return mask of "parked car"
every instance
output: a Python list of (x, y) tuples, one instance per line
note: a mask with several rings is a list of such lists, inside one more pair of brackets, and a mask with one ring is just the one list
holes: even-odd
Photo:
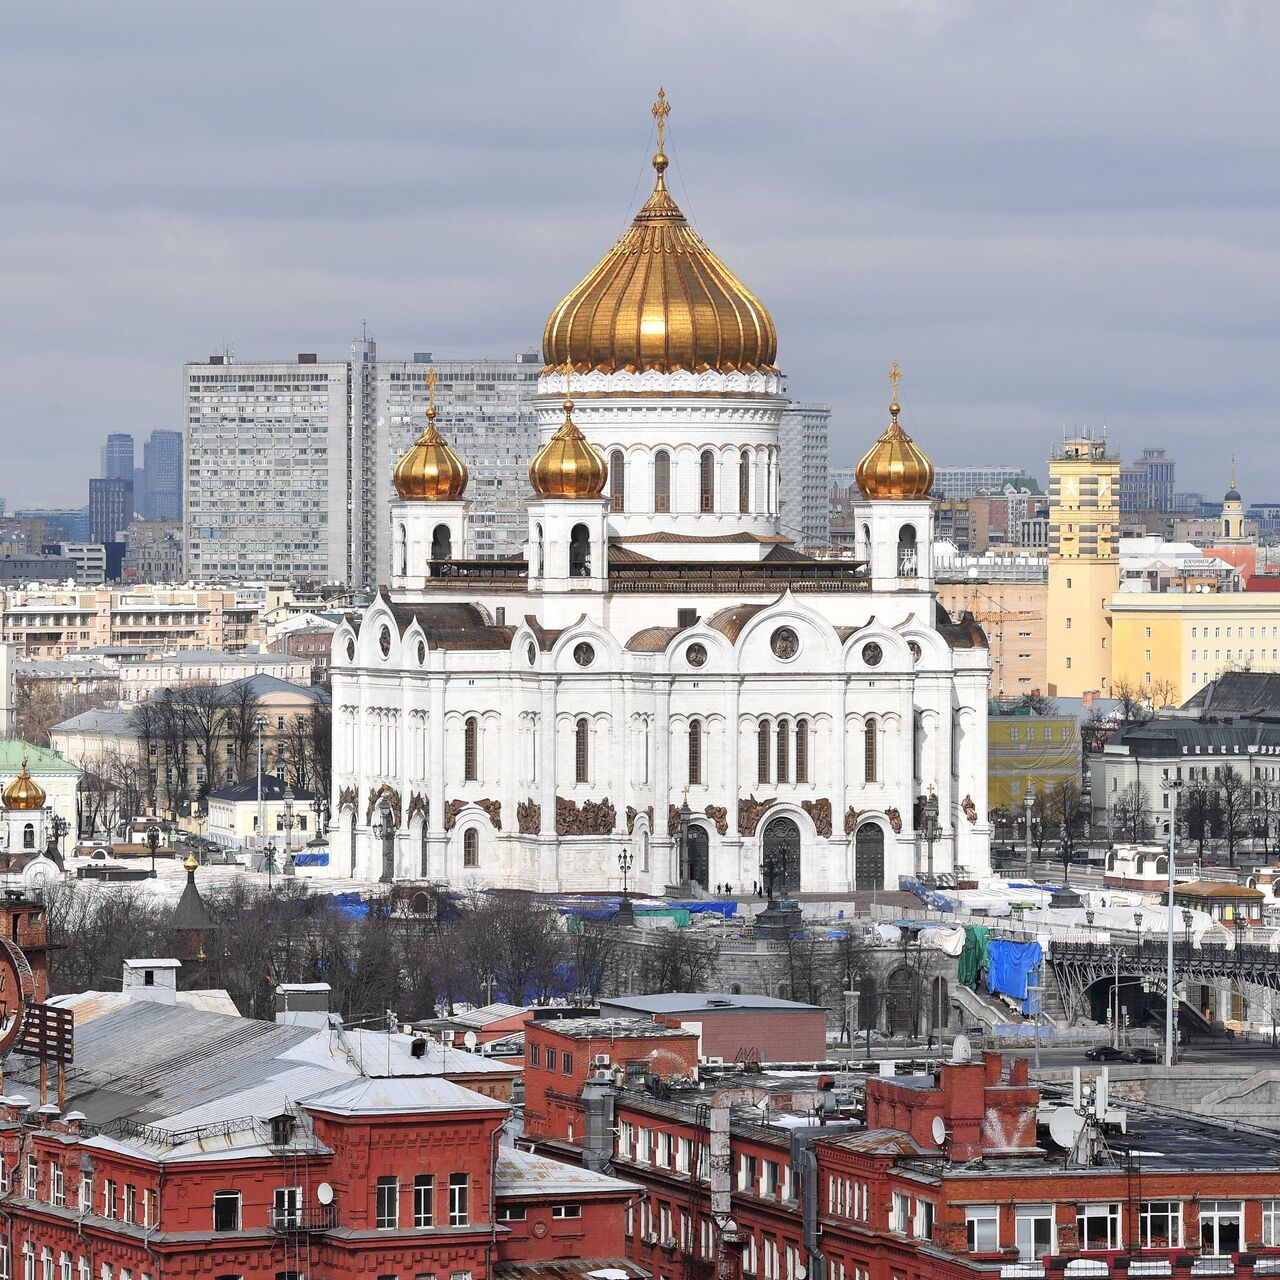
[(1151, 1048), (1143, 1046), (1133, 1046), (1122, 1052), (1121, 1057), (1123, 1061), (1134, 1063), (1146, 1063), (1153, 1064), (1159, 1062), (1159, 1055)]
[(1104, 1062), (1120, 1060), (1123, 1056), (1121, 1050), (1109, 1043), (1092, 1047), (1086, 1050), (1084, 1055), (1088, 1060)]

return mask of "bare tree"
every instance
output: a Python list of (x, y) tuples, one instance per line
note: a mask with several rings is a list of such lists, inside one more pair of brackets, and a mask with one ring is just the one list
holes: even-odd
[(1149, 816), (1150, 798), (1146, 788), (1135, 780), (1116, 795), (1111, 804), (1111, 820), (1113, 832), (1122, 838), (1135, 843), (1147, 838), (1150, 832)]
[(1188, 784), (1179, 798), (1178, 811), (1181, 825), (1186, 838), (1197, 843), (1200, 859), (1204, 857), (1206, 841), (1211, 838), (1217, 819), (1219, 800), (1217, 790), (1202, 780), (1195, 780)]
[(1234, 866), (1237, 844), (1247, 836), (1250, 828), (1250, 811), (1251, 799), (1248, 781), (1234, 766), (1226, 765), (1218, 769), (1217, 786), (1222, 835), (1226, 838), (1229, 860)]
[(1145, 723), (1152, 718), (1147, 695), (1141, 687), (1125, 679), (1112, 682), (1111, 697), (1118, 703), (1117, 712), (1120, 723), (1126, 726)]
[(474, 895), (462, 908), (455, 943), (465, 958), (464, 975), (468, 982), (467, 997), (476, 1002), (483, 996), (482, 977), (492, 975), (490, 990), (494, 999), (504, 999), (512, 1003), (546, 1003), (564, 983), (561, 967), (565, 936), (559, 913), (549, 904), (523, 894)]
[(241, 781), (251, 776), (256, 770), (256, 719), (261, 712), (262, 702), (256, 691), (253, 678), (243, 678), (221, 688), (223, 720), (221, 727), (232, 747), (236, 780)]
[(1049, 816), (1053, 836), (1058, 840), (1058, 856), (1064, 870), (1064, 884), (1069, 880), (1070, 868), (1077, 860), (1077, 844), (1084, 831), (1085, 818), (1081, 808), (1081, 790), (1074, 781), (1064, 779), (1055, 786), (1049, 797)]
[(19, 676), (15, 679), (14, 700), (14, 727), (17, 737), (34, 745), (47, 748), (51, 745), (51, 729), (59, 723), (85, 711), (110, 706), (118, 697), (118, 683), (96, 686), (88, 692), (60, 689), (56, 681)]
[(198, 790), (200, 796), (218, 787), (221, 779), (221, 764), (218, 751), (226, 730), (227, 712), (222, 689), (211, 683), (199, 682), (185, 685), (173, 692), (172, 697), (184, 710), (189, 738), (195, 743), (197, 757), (204, 762), (205, 782)]
[(154, 703), (148, 701), (137, 704), (130, 714), (129, 723), (130, 730), (137, 740), (138, 748), (144, 771), (144, 801), (148, 812), (155, 813), (157, 800), (156, 763), (160, 750), (162, 731), (161, 714)]
[(715, 974), (719, 953), (719, 944), (712, 940), (696, 936), (688, 929), (661, 930), (655, 944), (637, 947), (634, 967), (640, 989), (645, 993), (682, 991), (691, 992), (702, 991)]
[(1172, 679), (1165, 678), (1154, 681), (1148, 688), (1149, 692), (1149, 705), (1152, 711), (1157, 714), (1162, 710), (1177, 704), (1177, 686)]
[(621, 950), (616, 929), (610, 926), (581, 920), (569, 933), (567, 958), (571, 973), (574, 991), (589, 1001), (596, 1001), (602, 991), (616, 986)]

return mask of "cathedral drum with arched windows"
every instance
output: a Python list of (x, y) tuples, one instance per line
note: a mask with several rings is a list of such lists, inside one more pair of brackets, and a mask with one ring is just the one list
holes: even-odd
[(929, 865), (918, 822), (925, 795), (936, 795), (941, 833), (932, 844), (934, 870), (988, 871), (985, 723), (989, 663), (985, 637), (972, 617), (949, 618), (933, 593), (932, 463), (900, 423), (899, 369), (893, 365), (888, 422), (859, 464), (856, 556), (825, 556), (796, 546), (780, 514), (780, 425), (786, 399), (769, 310), (693, 230), (666, 188), (667, 159), (660, 136), (653, 190), (623, 235), (550, 313), (536, 407), (542, 440), (529, 464), (528, 537), (519, 559), (480, 562), (472, 552), (466, 464), (448, 443), (450, 424), (436, 413), (430, 373), (425, 430), (395, 470), (392, 583), (336, 630), (332, 655), (334, 836), (328, 874), (548, 890), (684, 891), (689, 885), (829, 894), (890, 888)]

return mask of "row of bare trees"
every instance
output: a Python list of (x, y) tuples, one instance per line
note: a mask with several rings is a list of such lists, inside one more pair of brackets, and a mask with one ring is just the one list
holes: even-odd
[[(1207, 847), (1221, 841), (1233, 864), (1242, 845), (1251, 838), (1261, 839), (1263, 852), (1269, 854), (1280, 832), (1280, 784), (1263, 779), (1251, 779), (1232, 765), (1219, 766), (1210, 777), (1193, 779), (1182, 785), (1177, 802), (1179, 835), (1196, 846), (1202, 858)], [(1152, 794), (1137, 780), (1115, 794), (1110, 807), (1112, 831), (1117, 837), (1133, 842), (1151, 839), (1154, 834)]]

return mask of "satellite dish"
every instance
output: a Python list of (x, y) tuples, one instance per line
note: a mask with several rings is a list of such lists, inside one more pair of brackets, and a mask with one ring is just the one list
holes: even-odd
[(327, 1182), (321, 1182), (317, 1187), (317, 1199), (321, 1205), (329, 1205), (333, 1203), (334, 1197), (334, 1191), (332, 1186)]
[(941, 1147), (946, 1142), (947, 1134), (944, 1118), (940, 1116), (934, 1116), (931, 1123), (931, 1131), (934, 1142)]
[(808, 1274), (807, 1269), (803, 1264), (797, 1264), (794, 1273), (796, 1280), (805, 1280)]
[(1051, 1114), (1048, 1127), (1050, 1136), (1054, 1143), (1065, 1150), (1074, 1149), (1078, 1137), (1085, 1124), (1085, 1119), (1071, 1107), (1063, 1106), (1058, 1108)]
[(468, 1050), (473, 1050), (477, 1047), (478, 1041), (478, 1037), (474, 1031), (468, 1029), (463, 1038), (463, 1043)]
[(972, 1058), (972, 1047), (968, 1036), (958, 1033), (953, 1040), (951, 1060), (953, 1064), (969, 1063)]

